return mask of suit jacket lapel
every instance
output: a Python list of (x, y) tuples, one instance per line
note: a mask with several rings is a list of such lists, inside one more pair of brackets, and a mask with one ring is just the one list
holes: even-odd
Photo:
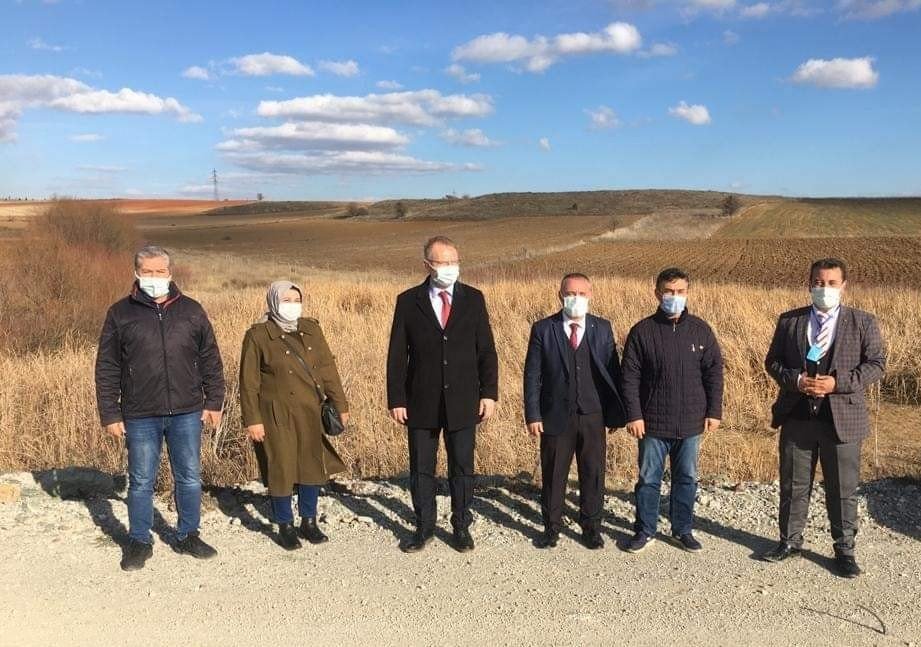
[(417, 306), (421, 309), (423, 316), (429, 320), (437, 329), (440, 333), (442, 329), (439, 321), (436, 317), (429, 295), (429, 279), (427, 279), (417, 288)]
[(832, 353), (829, 367), (830, 371), (838, 368), (838, 358), (842, 355), (839, 351), (843, 345), (839, 343), (844, 341), (850, 326), (851, 313), (849, 308), (842, 305), (839, 310), (833, 343), (835, 349)]
[(801, 358), (801, 367), (805, 367), (806, 355), (809, 349), (809, 343), (807, 338), (808, 324), (812, 313), (811, 309), (807, 309), (804, 315), (797, 318), (796, 323), (796, 340), (799, 357)]
[(597, 334), (597, 325), (593, 315), (586, 315), (586, 329), (583, 343), (588, 343), (591, 356), (596, 366), (612, 390), (616, 391), (615, 385), (613, 384), (613, 380), (609, 374), (607, 364), (602, 359), (596, 346)]
[(568, 339), (564, 333), (562, 326), (563, 321), (562, 310), (551, 317), (552, 325), (552, 333), (553, 337), (556, 341), (561, 358), (565, 373), (568, 377), (570, 373), (569, 364), (571, 350)]

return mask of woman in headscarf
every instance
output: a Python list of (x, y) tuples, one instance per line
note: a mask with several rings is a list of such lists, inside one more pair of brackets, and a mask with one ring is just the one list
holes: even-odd
[(248, 330), (243, 341), (239, 385), (243, 423), (250, 439), (264, 444), (268, 461), (267, 480), (275, 520), (279, 527), (278, 542), (290, 551), (301, 546), (294, 524), (291, 493), (297, 488), (300, 518), (300, 536), (312, 543), (321, 543), (328, 540), (317, 525), (317, 502), (320, 486), (327, 483), (331, 474), (345, 471), (345, 466), (324, 432), (321, 416), (321, 404), (324, 393), (340, 413), (343, 425), (349, 420), (348, 405), (334, 359), (317, 320), (302, 316), (303, 291), (290, 281), (276, 281), (270, 286), (266, 298), (268, 309), (264, 316)]

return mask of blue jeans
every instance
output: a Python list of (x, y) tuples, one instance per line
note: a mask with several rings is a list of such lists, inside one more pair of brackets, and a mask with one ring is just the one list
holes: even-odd
[(666, 456), (670, 459), (671, 483), (669, 513), (672, 533), (677, 536), (691, 532), (693, 523), (693, 511), (697, 488), (697, 468), (701, 434), (684, 439), (669, 439), (645, 436), (639, 442), (639, 477), (635, 488), (636, 512), (635, 531), (655, 537), (659, 513), (660, 490)]
[[(302, 518), (315, 518), (317, 515), (317, 508), (319, 492), (319, 486), (315, 485), (307, 485), (297, 484), (298, 500), (298, 507), (299, 513)], [(290, 495), (281, 497), (275, 496), (271, 497), (274, 516), (276, 522), (280, 524), (287, 523), (293, 523), (292, 498)]]
[(152, 543), (151, 529), (153, 524), (153, 492), (160, 460), (162, 445), (165, 438), (175, 487), (174, 498), (178, 516), (177, 539), (181, 540), (199, 528), (202, 485), (200, 477), (200, 456), (202, 425), (200, 411), (186, 414), (125, 420), (129, 481), (127, 500), (130, 538), (143, 543)]

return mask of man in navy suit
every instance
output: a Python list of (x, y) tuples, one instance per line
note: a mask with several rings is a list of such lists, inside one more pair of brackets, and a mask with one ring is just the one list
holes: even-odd
[(580, 524), (583, 530), (583, 542), (590, 549), (602, 548), (604, 543), (599, 530), (603, 505), (606, 453), (606, 431), (624, 425), (624, 410), (618, 390), (620, 382), (620, 366), (611, 322), (587, 313), (593, 292), (591, 282), (585, 274), (573, 273), (562, 278), (559, 294), (562, 310), (534, 324), (531, 331), (524, 373), (525, 416), (529, 434), (540, 437), (542, 477), (541, 507), (545, 531), (536, 543), (541, 548), (555, 547), (558, 541), (569, 470), (574, 454), (577, 462), (580, 494)]

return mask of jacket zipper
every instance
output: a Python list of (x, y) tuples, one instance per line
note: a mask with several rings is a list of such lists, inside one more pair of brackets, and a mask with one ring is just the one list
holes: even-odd
[(160, 304), (157, 304), (157, 313), (163, 354), (164, 368), (164, 372), (166, 387), (166, 398), (169, 416), (173, 416), (170, 391), (171, 390), (170, 385), (168, 363), (168, 357), (166, 348), (166, 344), (162, 310)]
[(678, 383), (682, 396), (679, 400), (679, 409), (678, 414), (675, 418), (676, 427), (675, 428), (675, 438), (680, 440), (680, 426), (681, 410), (684, 400), (683, 396), (684, 386), (683, 363), (681, 360), (681, 346), (678, 337), (677, 321), (673, 321), (673, 343), (675, 347), (675, 358), (678, 363), (679, 375)]

